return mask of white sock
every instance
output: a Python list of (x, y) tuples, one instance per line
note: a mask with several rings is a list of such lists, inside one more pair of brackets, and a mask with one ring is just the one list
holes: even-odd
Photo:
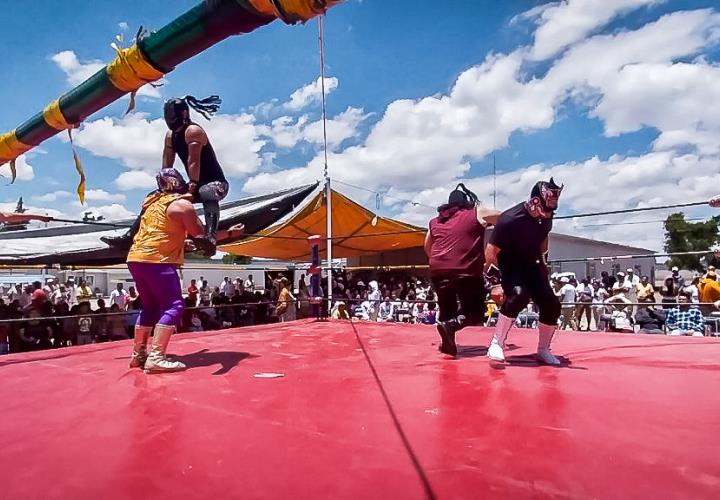
[(510, 318), (500, 313), (496, 325), (496, 331), (494, 336), (494, 340), (496, 340), (500, 346), (504, 346), (508, 333), (515, 321), (515, 318)]
[(539, 333), (538, 350), (549, 349), (551, 341), (556, 330), (556, 326), (539, 323), (538, 327)]

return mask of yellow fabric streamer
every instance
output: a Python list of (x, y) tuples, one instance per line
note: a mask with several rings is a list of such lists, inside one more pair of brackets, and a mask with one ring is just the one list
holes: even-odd
[(85, 193), (86, 179), (85, 175), (79, 156), (76, 151), (73, 140), (72, 133), (72, 129), (68, 127), (68, 134), (70, 141), (72, 149), (75, 167), (80, 177), (80, 182), (77, 188), (77, 193), (81, 204), (84, 204), (85, 198)]
[(317, 16), (324, 14), (329, 9), (343, 0), (276, 0), (280, 11), (280, 17), (287, 23), (293, 24), (299, 22), (305, 22)]
[(44, 120), (49, 126), (57, 130), (65, 130), (73, 127), (68, 123), (60, 108), (59, 99), (57, 99), (50, 103), (43, 111)]
[(1, 135), (0, 136), (0, 165), (10, 162), (9, 163), (11, 174), (11, 185), (16, 179), (16, 161), (17, 157), (31, 149), (33, 147), (20, 142), (17, 138), (15, 129), (14, 131)]
[(144, 58), (137, 45), (133, 45), (131, 48), (117, 50), (117, 56), (107, 67), (107, 74), (113, 86), (120, 90), (131, 93), (130, 98), (130, 103), (126, 112), (127, 114), (135, 108), (135, 95), (138, 89), (144, 85), (161, 79), (165, 74), (157, 70), (148, 62)]
[(43, 115), (46, 122), (49, 126), (57, 130), (67, 130), (71, 145), (75, 167), (80, 177), (80, 182), (77, 189), (77, 193), (81, 204), (84, 204), (86, 179), (82, 164), (75, 148), (72, 135), (72, 130), (75, 126), (70, 124), (64, 116), (60, 108), (59, 100), (55, 100), (43, 109)]

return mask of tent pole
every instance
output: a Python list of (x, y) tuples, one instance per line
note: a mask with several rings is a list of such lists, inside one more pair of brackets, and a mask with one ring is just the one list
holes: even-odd
[(330, 313), (332, 306), (332, 283), (333, 279), (332, 274), (332, 201), (331, 197), (332, 193), (330, 177), (326, 177), (326, 222), (327, 226), (326, 230), (327, 234), (327, 260), (328, 274), (327, 279), (328, 301), (328, 312)]
[(324, 45), (324, 15), (319, 15), (318, 20), (319, 42), (320, 64), (321, 75), (320, 75), (322, 98), (321, 102), (322, 106), (323, 136), (324, 172), (326, 195), (326, 230), (327, 240), (326, 244), (327, 266), (328, 271), (327, 278), (328, 315), (332, 310), (332, 281), (333, 283), (332, 268), (332, 194), (331, 183), (328, 166), (327, 118), (325, 78)]

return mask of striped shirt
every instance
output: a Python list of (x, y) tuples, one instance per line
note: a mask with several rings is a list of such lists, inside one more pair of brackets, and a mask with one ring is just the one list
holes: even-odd
[(666, 325), (672, 330), (678, 329), (684, 331), (691, 331), (704, 332), (704, 318), (700, 310), (696, 308), (681, 309), (677, 307), (668, 311), (666, 319)]

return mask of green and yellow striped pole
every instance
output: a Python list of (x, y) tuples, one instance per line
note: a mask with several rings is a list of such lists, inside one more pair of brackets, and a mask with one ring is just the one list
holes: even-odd
[[(42, 112), (38, 113), (10, 132), (0, 135), (0, 165), (9, 162), (14, 182), (15, 178), (15, 162), (18, 157), (60, 132), (76, 127), (91, 115), (128, 93), (134, 94), (143, 85), (154, 82), (173, 70), (176, 66), (230, 36), (249, 33), (278, 19), (288, 24), (303, 23), (319, 15), (343, 0), (205, 0), (161, 29), (138, 40), (131, 48), (119, 49), (115, 59), (88, 79), (48, 105)], [(76, 167), (81, 170), (76, 156)]]

